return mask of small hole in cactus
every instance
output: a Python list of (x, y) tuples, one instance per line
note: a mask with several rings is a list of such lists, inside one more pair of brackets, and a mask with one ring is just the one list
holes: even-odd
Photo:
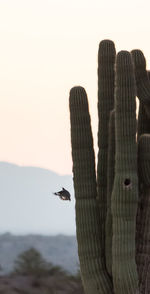
[(124, 186), (127, 188), (131, 187), (131, 180), (128, 178), (127, 177), (124, 181)]

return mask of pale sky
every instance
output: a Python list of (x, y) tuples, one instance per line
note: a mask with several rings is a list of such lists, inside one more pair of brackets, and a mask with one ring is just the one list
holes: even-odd
[(150, 64), (150, 26), (149, 21), (150, 1), (128, 0), (124, 1), (116, 0), (111, 1), (103, 0), (33, 0), (0, 0), (0, 161), (6, 161), (22, 165), (37, 166), (50, 169), (61, 174), (70, 174), (72, 169), (68, 97), (70, 88), (77, 84), (84, 87), (88, 93), (94, 138), (96, 147), (97, 127), (97, 55), (99, 41), (108, 38), (115, 42), (117, 51), (122, 50), (131, 50), (137, 48), (142, 50), (146, 56), (148, 68)]

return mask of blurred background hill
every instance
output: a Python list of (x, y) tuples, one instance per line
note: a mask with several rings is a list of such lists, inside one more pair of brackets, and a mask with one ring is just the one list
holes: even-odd
[[(72, 175), (60, 175), (52, 171), (46, 169), (35, 167), (23, 167), (5, 162), (0, 162), (0, 213), (1, 217), (0, 226), (0, 233), (9, 232), (15, 234), (31, 234), (54, 235), (58, 234), (73, 235), (75, 234), (75, 217), (73, 185)], [(64, 186), (71, 194), (72, 201), (63, 201), (58, 197), (52, 194), (53, 192), (61, 190)]]
[[(9, 274), (0, 276), (0, 294), (16, 294), (18, 293), (27, 294), (84, 294), (79, 268), (75, 275), (71, 273), (66, 271), (63, 266), (54, 265), (51, 261), (46, 260), (42, 254), (34, 247), (30, 247), (30, 248), (24, 251), (17, 256), (14, 262), (12, 269)], [(8, 233), (4, 237), (8, 240)]]
[[(42, 293), (39, 291), (46, 291), (43, 293), (51, 293), (48, 291), (58, 290), (58, 293), (74, 293), (69, 291), (76, 291), (75, 293), (83, 293), (81, 279), (76, 277), (78, 275), (79, 265), (77, 250), (77, 244), (75, 234), (75, 206), (72, 175), (61, 175), (46, 169), (35, 167), (23, 167), (6, 162), (0, 162), (0, 213), (1, 217), (0, 226), (0, 290), (4, 293), (37, 293)], [(41, 277), (40, 283), (36, 283), (38, 278), (30, 274), (25, 275), (17, 274), (11, 276), (12, 271), (13, 273), (15, 261), (20, 254), (31, 248), (35, 248), (47, 263), (51, 263), (54, 267), (62, 269), (63, 275), (59, 272), (56, 277), (50, 275)], [(61, 190), (64, 186), (71, 194), (71, 201), (63, 201), (58, 197), (54, 196), (53, 192)]]
[(34, 235), (16, 236), (7, 233), (0, 236), (0, 264), (2, 268), (0, 273), (1, 275), (10, 273), (13, 269), (14, 265), (14, 262), (19, 254), (31, 248), (34, 248), (40, 252), (47, 262), (51, 262), (55, 265), (61, 266), (65, 270), (71, 274), (76, 274), (78, 270), (79, 266), (76, 238), (75, 236), (66, 236), (64, 235), (50, 236)]

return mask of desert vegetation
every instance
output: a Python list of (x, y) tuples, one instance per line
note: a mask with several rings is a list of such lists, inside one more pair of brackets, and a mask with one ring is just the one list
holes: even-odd
[(18, 256), (14, 263), (14, 268), (10, 274), (6, 276), (0, 276), (0, 294), (15, 294), (19, 293), (24, 294), (68, 294), (84, 294), (80, 275), (80, 271), (75, 275), (70, 274), (70, 273), (65, 271), (61, 266), (56, 266), (49, 262), (45, 260), (40, 252), (34, 248), (31, 248), (18, 255)]

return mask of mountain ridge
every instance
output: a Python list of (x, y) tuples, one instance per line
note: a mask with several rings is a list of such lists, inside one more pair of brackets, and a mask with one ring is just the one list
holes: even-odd
[(54, 265), (60, 266), (68, 272), (75, 274), (79, 267), (79, 263), (77, 251), (77, 242), (75, 236), (67, 236), (63, 235), (49, 236), (37, 235), (33, 234), (27, 235), (14, 235), (8, 232), (0, 235), (0, 264), (2, 268), (1, 274), (8, 274), (13, 270), (15, 261), (18, 255), (31, 248), (34, 248), (40, 252), (46, 261), (50, 262)]
[[(0, 212), (1, 216), (0, 229), (0, 233), (3, 233), (7, 231), (14, 234), (33, 234), (54, 235), (58, 234), (73, 235), (75, 234), (75, 205), (72, 175), (60, 175), (50, 170), (38, 167), (30, 166), (21, 166), (11, 163), (0, 161), (0, 195), (1, 201)], [(58, 191), (64, 186), (71, 194), (71, 204), (67, 201), (63, 201), (53, 195), (53, 192)]]

